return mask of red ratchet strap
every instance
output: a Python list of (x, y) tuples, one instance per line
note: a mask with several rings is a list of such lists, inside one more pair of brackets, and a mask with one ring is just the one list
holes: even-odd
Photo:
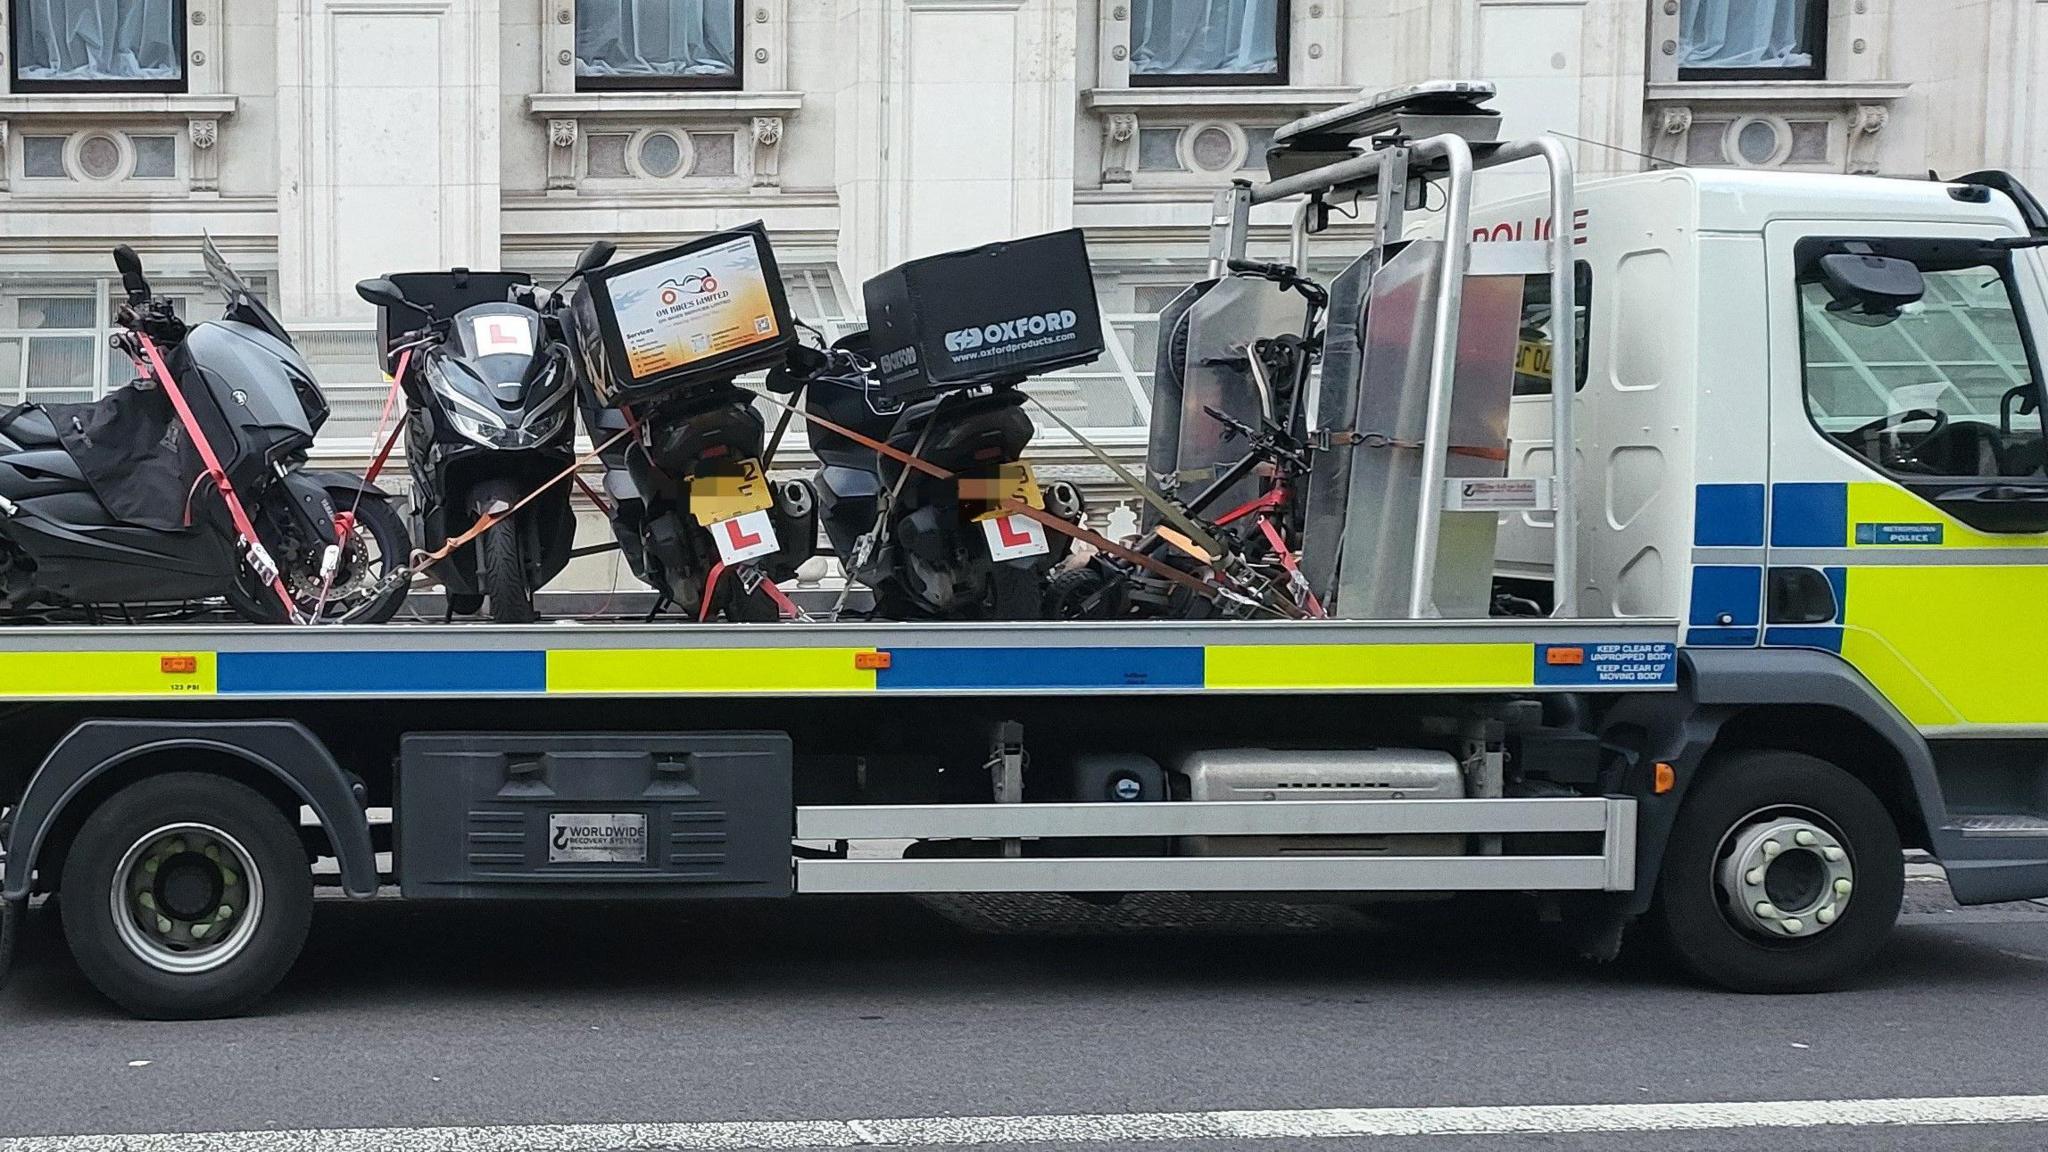
[(587, 453), (576, 458), (563, 470), (547, 480), (502, 512), (484, 514), (466, 531), (444, 543), (442, 547), (431, 553), (417, 551), (412, 555), (410, 567), (416, 572), (437, 563), (502, 520), (512, 515), (554, 486), (572, 477), (585, 464), (598, 458), (601, 453), (631, 433), (631, 428), (619, 432)]
[[(267, 557), (252, 521), (224, 469), (152, 339), (138, 331), (137, 336), (151, 370), (170, 399), (182, 425), (200, 454), (203, 466), (223, 498), (237, 532), (244, 538), (246, 548), (261, 551)], [(287, 620), (298, 621), (303, 617), (276, 570), (275, 558), (271, 558), (273, 571), (269, 584), (285, 609)]]
[(1256, 522), (1286, 572), (1301, 585), (1304, 602), (1303, 608), (1311, 618), (1326, 619), (1328, 615), (1307, 585), (1292, 554), (1286, 547), (1284, 541), (1269, 519), (1262, 516)]
[[(707, 575), (698, 618), (700, 623), (708, 621), (711, 613), (714, 593), (720, 578), (727, 570), (726, 563), (722, 559), (714, 563)], [(779, 614), (783, 619), (797, 619), (801, 614), (794, 602), (764, 573), (761, 580), (760, 586), (777, 606)]]
[[(364, 476), (365, 486), (373, 483), (385, 465), (403, 428), (402, 424), (389, 424), (401, 387), (401, 382), (408, 368), (412, 352), (409, 347), (401, 353), (397, 366), (380, 415), (377, 436), (383, 439), (382, 446)], [(384, 433), (388, 423), (390, 428), (388, 436)]]
[(715, 562), (707, 574), (701, 599), (698, 619), (700, 623), (709, 620), (716, 586), (726, 567), (725, 560), (721, 559)]
[[(1156, 575), (1187, 587), (1206, 597), (1214, 598), (1215, 590), (1196, 577), (1063, 519), (1019, 501), (1003, 501), (999, 506), (1007, 513), (1024, 515), (1052, 530), (1123, 559)], [(761, 398), (812, 423), (825, 428), (937, 479), (955, 479), (955, 474), (918, 457), (829, 420), (795, 408), (764, 394)]]
[[(402, 430), (402, 425), (392, 422), (393, 410), (400, 391), (400, 383), (408, 366), (412, 351), (409, 347), (402, 352), (381, 410), (375, 440), (382, 440), (382, 445), (363, 477), (364, 484), (357, 488), (347, 511), (337, 511), (334, 518), (335, 533), (338, 546), (345, 551), (353, 533), (364, 491), (372, 485), (386, 463)], [(314, 614), (316, 618), (324, 613), (334, 574), (331, 570), (323, 579)], [(386, 434), (387, 424), (391, 430)]]

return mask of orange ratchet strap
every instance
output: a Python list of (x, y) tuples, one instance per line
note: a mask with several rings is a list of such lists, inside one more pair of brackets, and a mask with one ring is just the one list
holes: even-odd
[(411, 559), (411, 568), (418, 571), (441, 561), (454, 551), (467, 544), (505, 518), (512, 515), (552, 487), (573, 477), (583, 465), (599, 457), (601, 453), (631, 433), (630, 428), (619, 432), (587, 453), (575, 459), (563, 470), (530, 492), (510, 507), (501, 512), (484, 514), (466, 531), (446, 542), (442, 547), (431, 553), (416, 550)]
[[(1050, 529), (1132, 563), (1156, 575), (1187, 587), (1206, 597), (1214, 598), (1216, 590), (1196, 577), (1047, 512), (1013, 500), (1005, 500), (998, 505), (1007, 513), (1024, 515)], [(815, 424), (937, 479), (956, 479), (955, 474), (920, 458), (822, 417), (798, 409), (763, 393), (760, 398)]]

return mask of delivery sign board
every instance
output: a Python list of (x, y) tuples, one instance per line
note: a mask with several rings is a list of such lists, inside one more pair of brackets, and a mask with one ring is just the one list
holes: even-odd
[(757, 222), (591, 273), (572, 307), (577, 339), (598, 396), (608, 404), (629, 403), (697, 386), (723, 385), (738, 374), (778, 362), (794, 338), (794, 327), (766, 232)]

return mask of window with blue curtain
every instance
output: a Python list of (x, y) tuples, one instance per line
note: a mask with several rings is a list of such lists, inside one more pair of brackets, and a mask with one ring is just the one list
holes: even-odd
[(739, 87), (739, 38), (736, 0), (576, 0), (576, 73), (579, 88)]
[(1222, 84), (1285, 83), (1287, 0), (1134, 0), (1131, 6), (1130, 71), (1132, 84)]
[(18, 91), (119, 88), (174, 92), (184, 89), (184, 0), (11, 0), (14, 49), (13, 78)]
[(1803, 79), (1824, 76), (1827, 0), (1683, 0), (1677, 62), (1682, 78), (1702, 80), (1752, 78)]

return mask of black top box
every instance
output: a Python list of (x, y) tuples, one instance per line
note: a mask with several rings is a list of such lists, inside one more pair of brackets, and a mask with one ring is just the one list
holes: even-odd
[(728, 383), (737, 375), (782, 361), (796, 333), (779, 272), (764, 226), (756, 222), (590, 272), (569, 308), (575, 339), (597, 399), (612, 407), (655, 399), (677, 392)]
[(398, 358), (391, 349), (402, 337), (425, 327), (433, 318), (450, 319), (465, 309), (480, 304), (510, 302), (514, 288), (533, 285), (532, 277), (524, 272), (479, 271), (457, 268), (443, 271), (394, 273), (384, 275), (417, 307), (401, 309), (378, 308), (376, 336), (386, 372), (395, 372)]
[(1082, 231), (1071, 229), (912, 260), (865, 282), (864, 297), (872, 349), (885, 395), (906, 398), (943, 390), (1014, 381), (1095, 360), (1105, 349), (1092, 274)]

